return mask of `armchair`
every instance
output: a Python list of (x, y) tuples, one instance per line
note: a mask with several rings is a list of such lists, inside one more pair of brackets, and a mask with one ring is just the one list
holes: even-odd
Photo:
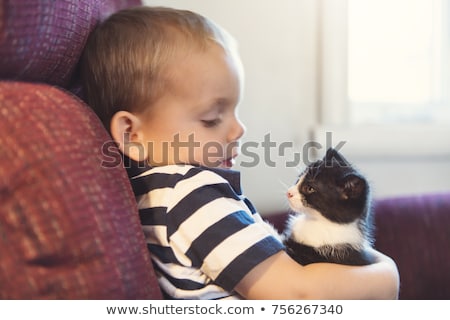
[(160, 299), (161, 295), (140, 225), (136, 204), (125, 170), (108, 142), (112, 140), (98, 118), (77, 95), (77, 63), (88, 36), (99, 20), (118, 9), (141, 4), (136, 0), (60, 0), (56, 1), (36, 0), (0, 0), (0, 299)]

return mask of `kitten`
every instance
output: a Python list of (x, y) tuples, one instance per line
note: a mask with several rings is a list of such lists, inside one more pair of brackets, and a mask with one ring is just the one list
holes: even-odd
[(374, 258), (365, 250), (372, 246), (372, 225), (370, 213), (370, 200), (369, 185), (365, 178), (337, 151), (330, 147), (322, 160), (317, 161), (308, 166), (300, 176), (297, 183), (289, 189), (287, 194), (290, 207), (297, 214), (291, 215), (283, 236), (287, 251), (290, 256), (302, 265), (317, 262), (330, 262), (351, 265), (364, 265), (374, 263)]

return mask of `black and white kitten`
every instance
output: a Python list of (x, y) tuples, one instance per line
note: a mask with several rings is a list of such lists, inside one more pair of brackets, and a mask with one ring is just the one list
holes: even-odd
[(290, 207), (297, 214), (291, 215), (284, 233), (284, 241), (288, 254), (299, 263), (304, 265), (316, 262), (328, 262), (351, 265), (364, 265), (374, 263), (373, 258), (366, 250), (372, 246), (372, 225), (370, 213), (370, 196), (369, 185), (365, 178), (335, 149), (330, 148), (323, 159), (315, 162), (308, 166), (300, 176), (297, 183), (289, 189), (287, 194)]

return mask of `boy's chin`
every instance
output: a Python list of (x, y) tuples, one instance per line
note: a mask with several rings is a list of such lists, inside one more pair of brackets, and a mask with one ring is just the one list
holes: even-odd
[(197, 164), (198, 165), (205, 167), (212, 168), (231, 169), (235, 164), (236, 163), (235, 156), (225, 159), (208, 159), (204, 160)]
[(230, 157), (232, 158), (224, 159), (211, 160), (205, 161), (196, 162), (194, 161), (182, 162), (180, 163), (188, 164), (196, 166), (201, 166), (211, 168), (231, 169), (235, 164), (236, 162), (235, 157)]

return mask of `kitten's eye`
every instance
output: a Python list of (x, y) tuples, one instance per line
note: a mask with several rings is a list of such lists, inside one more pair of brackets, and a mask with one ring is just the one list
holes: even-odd
[(315, 188), (310, 185), (304, 185), (302, 188), (303, 193), (308, 194), (308, 195), (313, 193), (316, 192)]
[(207, 120), (201, 120), (201, 121), (206, 128), (209, 128), (217, 126), (219, 123), (220, 125), (221, 119), (219, 118), (215, 118), (217, 119)]

